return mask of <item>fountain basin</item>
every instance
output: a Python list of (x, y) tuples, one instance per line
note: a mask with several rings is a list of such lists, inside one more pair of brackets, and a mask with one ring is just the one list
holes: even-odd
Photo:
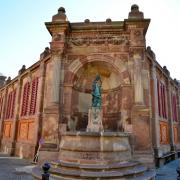
[(131, 150), (129, 142), (129, 135), (128, 133), (118, 132), (64, 132), (66, 133), (62, 134), (60, 146), (59, 158), (57, 159), (73, 162), (84, 162), (86, 161), (90, 163), (92, 161), (93, 163), (97, 161), (98, 163), (100, 162), (104, 163), (116, 161), (120, 162), (121, 161), (126, 161), (131, 159)]

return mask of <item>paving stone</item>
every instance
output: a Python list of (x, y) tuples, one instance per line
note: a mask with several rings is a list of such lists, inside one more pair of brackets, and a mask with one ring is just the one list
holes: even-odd
[(180, 167), (180, 158), (177, 159), (165, 165), (160, 168), (158, 168), (156, 172), (157, 172), (156, 179), (157, 180), (175, 180), (177, 179), (177, 175), (176, 168), (179, 167)]
[[(34, 166), (28, 161), (17, 157), (10, 157), (4, 154), (0, 154), (0, 180), (33, 180), (32, 176), (31, 175), (31, 171)], [(176, 159), (176, 160), (169, 163), (158, 169), (157, 169), (156, 173), (157, 172), (156, 180), (176, 180), (177, 178), (176, 168), (179, 167), (180, 167), (180, 158)], [(148, 178), (148, 173), (147, 175), (147, 180)]]
[[(32, 172), (29, 170), (31, 169), (26, 167), (31, 166), (31, 163), (26, 160), (18, 158), (19, 157), (10, 157), (4, 154), (0, 154), (0, 180), (33, 180), (32, 176), (28, 173)], [(18, 169), (19, 169), (19, 172), (15, 171)], [(21, 169), (21, 173), (20, 171)]]

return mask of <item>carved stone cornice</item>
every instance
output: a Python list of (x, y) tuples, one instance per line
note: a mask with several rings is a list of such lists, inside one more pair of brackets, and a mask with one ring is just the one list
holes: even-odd
[(71, 45), (78, 46), (88, 45), (86, 46), (93, 45), (100, 45), (104, 44), (121, 45), (125, 45), (123, 46), (129, 45), (129, 36), (127, 35), (111, 35), (105, 34), (107, 35), (103, 34), (105, 35), (99, 34), (95, 34), (94, 36), (90, 35), (92, 36), (80, 36), (72, 37), (68, 38), (68, 43), (71, 47)]
[(143, 34), (145, 35), (147, 31), (150, 21), (150, 19), (125, 19), (124, 21), (125, 29), (131, 30), (134, 29), (139, 28), (143, 28)]
[(67, 32), (67, 31), (69, 28), (69, 22), (67, 21), (65, 22), (45, 22), (46, 27), (51, 35), (53, 35), (53, 33), (66, 32)]

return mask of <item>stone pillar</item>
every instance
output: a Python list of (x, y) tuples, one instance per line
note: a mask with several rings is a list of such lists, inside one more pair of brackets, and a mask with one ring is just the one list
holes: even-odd
[(46, 79), (45, 76), (49, 76), (48, 72), (47, 73), (46, 69), (43, 61), (41, 65), (40, 66), (41, 71), (40, 76), (40, 92), (38, 113), (37, 126), (37, 140), (36, 149), (37, 151), (38, 143), (38, 142), (41, 137), (44, 141), (40, 150), (39, 155), (39, 161), (40, 163), (44, 161), (53, 160), (57, 159), (59, 144), (59, 93), (60, 89), (59, 87), (60, 81), (59, 83), (60, 75), (60, 70), (58, 65), (56, 64), (60, 63), (60, 57), (58, 53), (56, 52), (52, 52), (52, 57), (51, 55), (52, 61), (52, 72), (49, 72), (52, 76), (51, 80), (52, 82), (52, 86), (47, 88), (51, 88), (51, 92), (52, 92), (50, 101), (47, 107), (43, 109), (43, 101), (45, 97), (44, 90), (45, 83), (49, 83), (44, 81), (48, 79)]
[(139, 7), (136, 5), (132, 5), (131, 8), (131, 12), (130, 10), (128, 18), (129, 19), (125, 20), (125, 23), (129, 32), (130, 32), (130, 57), (132, 61), (134, 64), (134, 100), (136, 105), (143, 105), (144, 102), (143, 97), (142, 75), (143, 63), (145, 56), (144, 57), (146, 44), (145, 37), (145, 35), (148, 27), (149, 21), (144, 21), (144, 17), (143, 12), (139, 11)]
[(130, 113), (132, 105), (133, 99), (132, 89), (132, 85), (122, 85), (121, 91), (122, 95), (122, 103), (120, 111), (121, 113), (120, 124), (118, 124), (120, 130), (122, 130), (126, 132), (131, 132), (132, 134), (132, 124), (131, 113)]
[[(44, 138), (45, 142), (42, 148), (41, 149), (40, 158), (42, 162), (46, 155), (46, 160), (51, 159), (55, 159), (57, 158), (57, 154), (59, 147), (60, 136), (61, 136), (60, 132), (61, 126), (60, 122), (62, 122), (63, 106), (62, 107), (63, 98), (62, 94), (64, 73), (63, 61), (64, 61), (66, 46), (66, 37), (69, 25), (69, 24), (66, 17), (65, 11), (66, 10), (62, 7), (58, 9), (58, 13), (52, 17), (52, 21), (50, 22), (46, 22), (45, 24), (52, 37), (52, 41), (50, 43), (51, 60), (50, 60), (52, 64), (52, 70), (49, 75), (51, 76), (52, 86), (47, 88), (51, 88), (51, 94), (49, 103), (45, 109), (44, 108), (43, 114), (42, 137)], [(46, 72), (47, 77), (48, 76), (48, 72)], [(51, 131), (49, 129), (50, 127)]]
[(158, 100), (157, 85), (156, 68), (155, 62), (152, 62), (151, 71), (152, 90), (151, 98), (152, 104), (152, 125), (153, 145), (155, 153), (155, 155), (159, 156), (158, 155), (158, 150), (160, 146), (160, 130), (159, 121), (158, 116), (159, 118), (158, 111)]
[[(60, 115), (59, 107), (60, 97), (59, 99), (60, 89), (60, 84), (61, 68), (60, 63), (61, 65), (62, 55), (60, 50), (53, 47), (52, 47), (51, 51), (51, 55), (52, 71), (50, 72), (45, 71), (45, 69), (44, 64), (41, 64), (41, 78), (40, 76), (41, 84), (40, 90), (41, 92), (41, 96), (39, 100), (40, 105), (39, 108), (39, 118), (38, 116), (39, 121), (38, 126), (40, 126), (41, 122), (42, 111), (43, 111), (43, 117), (42, 128), (42, 135), (40, 131), (38, 136), (42, 136), (45, 141), (45, 143), (49, 144), (48, 147), (53, 145), (53, 147), (58, 147), (59, 135), (58, 136), (59, 126), (59, 113)], [(50, 98), (49, 103), (45, 109), (43, 110), (42, 109), (43, 104), (44, 92), (42, 88), (44, 87), (45, 76), (51, 76), (50, 81), (51, 79), (51, 83), (48, 84), (48, 82), (47, 82), (48, 86), (51, 90)], [(51, 127), (51, 131), (49, 131), (49, 127)]]
[(53, 79), (52, 88), (52, 103), (59, 103), (59, 94), (60, 88), (59, 90), (60, 86), (60, 80), (61, 64), (61, 59), (59, 55), (54, 54), (52, 57), (53, 65), (53, 76), (52, 81)]
[(133, 74), (134, 80), (133, 85), (134, 83), (134, 104), (137, 105), (144, 105), (144, 100), (143, 87), (142, 80), (143, 82), (142, 75), (143, 66), (144, 58), (144, 48), (132, 47), (134, 48), (130, 48), (130, 59), (134, 65), (134, 72), (132, 72)]
[(169, 106), (168, 110), (168, 114), (169, 128), (170, 142), (171, 150), (174, 151), (175, 149), (174, 134), (173, 123), (172, 112), (172, 108), (171, 93), (171, 87), (170, 80), (168, 77), (168, 86), (167, 90), (168, 108)]
[(135, 94), (134, 92), (135, 100), (135, 104), (141, 104), (139, 105), (143, 104), (143, 93), (142, 78), (142, 55), (137, 53), (133, 55), (134, 65), (134, 86)]
[(132, 128), (133, 134), (133, 139), (132, 144), (134, 148), (134, 156), (135, 158), (135, 154), (138, 159), (143, 158), (141, 159), (146, 158), (148, 157), (148, 161), (152, 162), (153, 161), (152, 156), (152, 150), (151, 129), (150, 114), (149, 107), (144, 102), (144, 93), (143, 80), (145, 80), (149, 81), (149, 80), (148, 76), (147, 79), (143, 79), (143, 75), (145, 56), (145, 49), (146, 45), (145, 36), (150, 20), (144, 20), (143, 13), (139, 11), (139, 9), (137, 5), (133, 5), (131, 8), (131, 12), (130, 12), (127, 20), (125, 20), (125, 24), (127, 28), (127, 29), (130, 33), (130, 48), (129, 46), (130, 61), (133, 65), (134, 67), (132, 71), (131, 71), (133, 79), (134, 93), (133, 91), (134, 99), (134, 104), (131, 109)]
[(37, 150), (39, 145), (39, 141), (42, 135), (42, 127), (43, 121), (42, 123), (43, 117), (43, 106), (44, 94), (45, 78), (45, 64), (43, 60), (40, 65), (40, 69), (39, 86), (39, 95), (37, 101), (38, 108), (37, 109), (37, 121), (34, 123), (36, 123), (36, 127), (35, 131), (36, 135), (35, 137), (36, 145), (36, 150)]
[[(52, 57), (51, 55), (53, 69), (52, 80), (53, 78), (52, 89), (52, 103), (58, 104), (60, 107), (60, 109), (62, 105), (62, 101), (63, 97), (62, 94), (62, 89), (64, 78), (64, 73), (63, 60), (65, 52), (66, 46), (66, 38), (68, 30), (69, 24), (67, 20), (65, 8), (61, 7), (58, 9), (58, 13), (52, 17), (52, 22), (50, 22), (46, 23), (46, 26), (52, 36), (52, 42), (50, 42), (51, 51)], [(62, 108), (61, 111), (62, 113)]]
[(67, 123), (67, 120), (68, 122), (71, 115), (72, 99), (72, 85), (67, 85), (67, 84), (62, 88), (64, 88), (63, 93), (63, 100), (62, 104), (63, 108), (63, 114), (64, 112), (63, 117), (64, 115), (63, 119), (63, 123)]
[(68, 30), (69, 24), (67, 20), (65, 8), (61, 7), (58, 9), (58, 13), (53, 16), (52, 18), (52, 22), (49, 22), (45, 23), (47, 28), (52, 36), (52, 40), (50, 43), (50, 47), (53, 70), (52, 69), (53, 73), (52, 93), (52, 103), (56, 103), (59, 104), (61, 96), (59, 96), (60, 94), (60, 85), (62, 81), (61, 79), (63, 78), (62, 69), (62, 65), (63, 57), (65, 52), (66, 46), (66, 35)]

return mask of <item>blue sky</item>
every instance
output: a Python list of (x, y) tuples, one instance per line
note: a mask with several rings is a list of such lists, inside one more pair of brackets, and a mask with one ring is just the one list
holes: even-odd
[(80, 22), (90, 18), (90, 21), (104, 21), (108, 18), (121, 21), (127, 18), (132, 4), (138, 4), (140, 11), (143, 11), (145, 18), (151, 18), (151, 22), (147, 33), (146, 40), (148, 46), (149, 44), (156, 54), (157, 60), (163, 67), (165, 64), (170, 71), (172, 78), (180, 79), (179, 67), (180, 67), (179, 49), (180, 37), (180, 0), (103, 0), (0, 0), (0, 21), (1, 25), (0, 32), (0, 72), (7, 76), (11, 76), (13, 78), (17, 75), (20, 68), (24, 64), (28, 67), (39, 60), (39, 56), (46, 46), (49, 46), (49, 42), (51, 41), (51, 37), (46, 29), (44, 22), (50, 22), (52, 15), (57, 14), (57, 9), (62, 6), (66, 8), (66, 14), (70, 22)]

